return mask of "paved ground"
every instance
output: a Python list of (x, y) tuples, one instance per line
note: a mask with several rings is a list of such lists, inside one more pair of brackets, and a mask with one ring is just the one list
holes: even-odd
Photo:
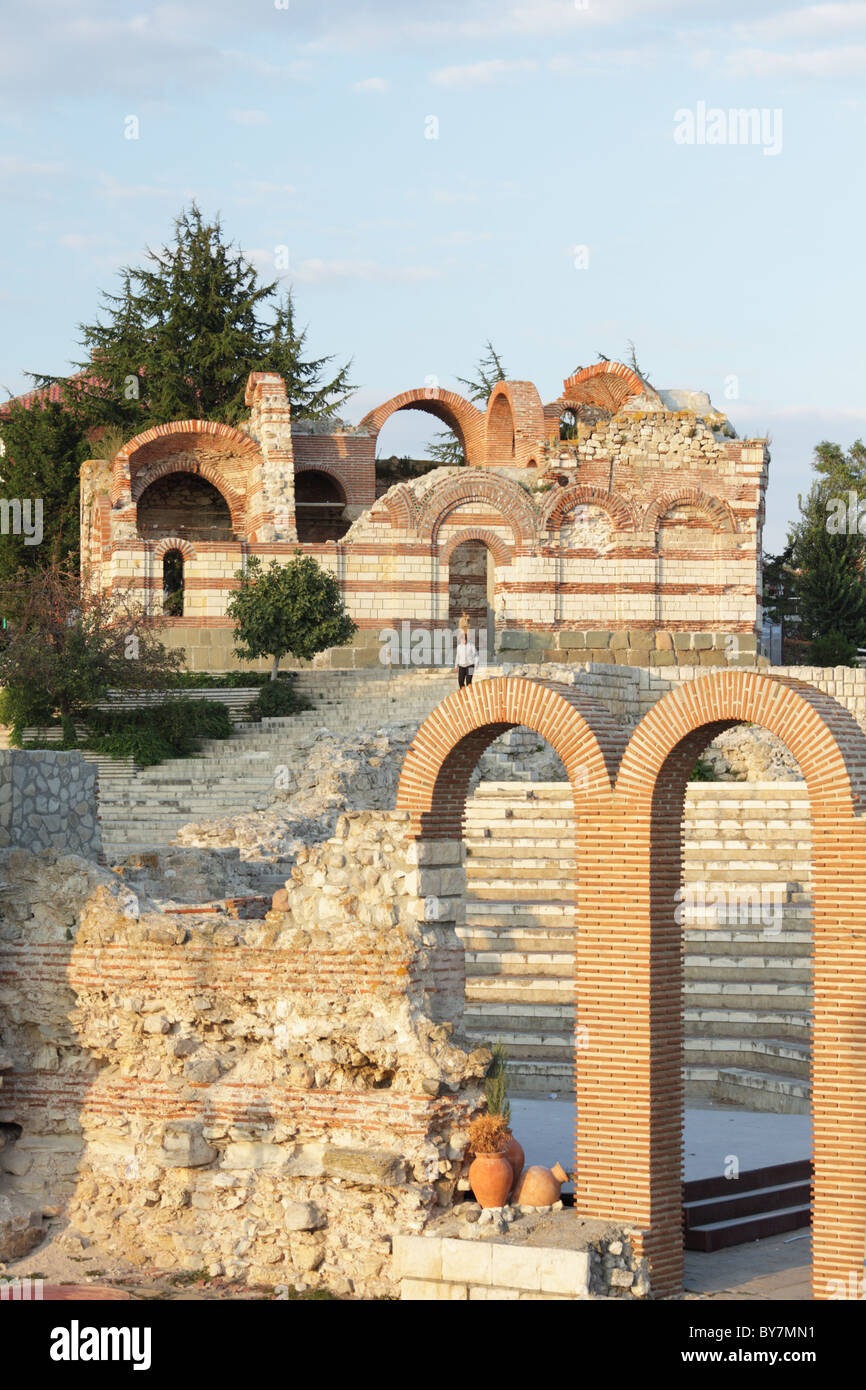
[[(780, 1115), (749, 1111), (707, 1101), (703, 1105), (686, 1107), (684, 1138), (685, 1179), (692, 1179), (724, 1175), (727, 1159), (732, 1155), (738, 1159), (740, 1171), (762, 1166), (805, 1159), (810, 1156), (810, 1117), (806, 1115)], [(541, 1100), (516, 1098), (511, 1101), (512, 1128), (526, 1151), (527, 1163), (549, 1166), (558, 1161), (569, 1171), (573, 1165), (575, 1106), (571, 1100)]]
[(709, 1254), (701, 1252), (686, 1252), (684, 1285), (688, 1299), (736, 1300), (810, 1300), (810, 1238), (807, 1230), (773, 1237)]

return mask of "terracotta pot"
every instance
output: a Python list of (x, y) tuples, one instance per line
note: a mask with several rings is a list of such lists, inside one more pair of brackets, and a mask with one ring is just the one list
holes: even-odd
[(508, 1135), (508, 1141), (503, 1151), (513, 1169), (513, 1188), (515, 1191), (519, 1184), (525, 1161), (525, 1151), (509, 1130)]
[(482, 1208), (505, 1206), (514, 1181), (514, 1175), (512, 1166), (504, 1151), (495, 1153), (476, 1155), (469, 1169), (468, 1178), (473, 1193)]
[(542, 1206), (551, 1205), (559, 1200), (562, 1184), (567, 1180), (568, 1175), (557, 1162), (551, 1170), (541, 1166), (532, 1166), (526, 1170), (514, 1194), (514, 1201), (520, 1205), (533, 1206)]

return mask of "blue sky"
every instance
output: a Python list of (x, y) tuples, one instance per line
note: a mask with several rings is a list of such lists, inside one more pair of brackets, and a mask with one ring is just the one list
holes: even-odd
[[(863, 272), (866, 3), (801, 5), (709, 0), (437, 0), (436, 5), (309, 0), (182, 0), (165, 5), (99, 0), (4, 2), (0, 18), (0, 389), (26, 390), (26, 370), (62, 371), (77, 354), (75, 325), (94, 316), (99, 290), (115, 288), (117, 268), (170, 237), (172, 215), (195, 196), (271, 279), (278, 247), (288, 247), (288, 273), (313, 350), (352, 358), (359, 391), (345, 413), (352, 421), (399, 390), (469, 374), (485, 338), (492, 337), (512, 377), (534, 380), (545, 401), (558, 395), (563, 377), (598, 356), (623, 357), (630, 338), (655, 386), (706, 389), (743, 435), (770, 432), (774, 444), (765, 545), (776, 550), (808, 480), (812, 448), (823, 437), (847, 444), (865, 432)], [(707, 109), (756, 108), (780, 115), (781, 149), (766, 155), (763, 144), (678, 143), (674, 131), (702, 102)], [(408, 414), (390, 421), (381, 437), (384, 452), (412, 451), (431, 433), (429, 418)], [(138, 121), (138, 139), (125, 139), (130, 115)]]

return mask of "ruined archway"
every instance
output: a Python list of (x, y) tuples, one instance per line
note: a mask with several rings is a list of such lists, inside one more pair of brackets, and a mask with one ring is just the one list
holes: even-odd
[(682, 1284), (681, 1169), (683, 1090), (682, 960), (675, 902), (680, 880), (680, 839), (686, 780), (700, 750), (721, 730), (742, 722), (760, 724), (785, 742), (803, 770), (811, 802), (814, 912), (814, 1019), (812, 1066), (813, 1163), (813, 1297), (824, 1300), (862, 1276), (866, 1212), (866, 1092), (859, 1068), (866, 1044), (866, 822), (860, 814), (866, 795), (866, 739), (851, 715), (828, 696), (803, 683), (726, 669), (680, 686), (656, 704), (637, 727), (620, 759), (624, 736), (605, 712), (573, 688), (535, 680), (495, 678), (447, 698), (422, 725), (406, 757), (398, 791), (398, 808), (408, 810), (418, 840), (460, 839), (468, 783), (479, 757), (496, 737), (521, 723), (536, 731), (558, 752), (566, 768), (574, 801), (577, 933), (577, 1017), (586, 1042), (577, 1065), (577, 1210), (583, 1216), (628, 1222), (636, 1228), (635, 1246), (649, 1258), (655, 1296), (676, 1295)]
[(350, 523), (345, 514), (346, 496), (343, 486), (334, 476), (324, 470), (316, 469), (304, 469), (295, 474), (295, 510), (298, 539), (300, 543), (317, 543), (340, 539), (349, 528)]
[(436, 386), (411, 390), (392, 398), (367, 414), (360, 423), (360, 427), (377, 436), (387, 420), (397, 411), (412, 409), (432, 415), (452, 430), (460, 442), (468, 466), (483, 465), (485, 449), (485, 423), (483, 414), (468, 401), (455, 393), (444, 391)]
[(234, 540), (234, 532), (231, 511), (219, 488), (205, 477), (185, 470), (163, 474), (145, 486), (137, 500), (137, 528), (139, 537), (150, 540), (168, 537), (181, 537), (193, 542), (216, 542)]

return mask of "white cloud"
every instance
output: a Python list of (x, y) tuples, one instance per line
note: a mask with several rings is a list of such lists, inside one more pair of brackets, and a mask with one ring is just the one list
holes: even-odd
[(731, 76), (771, 78), (790, 76), (799, 76), (819, 78), (840, 78), (860, 76), (866, 71), (866, 44), (850, 44), (836, 48), (815, 49), (784, 53), (765, 49), (747, 49), (732, 53), (726, 61), (726, 67)]
[(866, 28), (866, 4), (861, 0), (846, 0), (846, 3), (831, 3), (812, 5), (789, 10), (784, 10), (761, 19), (736, 25), (734, 31), (737, 37), (745, 42), (772, 43), (785, 39), (810, 38), (828, 38), (833, 34)]
[(261, 127), (271, 123), (271, 118), (265, 111), (258, 109), (250, 109), (230, 108), (226, 113), (229, 120), (235, 124), (244, 127)]
[(485, 85), (498, 79), (519, 72), (537, 71), (537, 62), (529, 59), (511, 60), (493, 59), (466, 65), (457, 65), (445, 67), (433, 73), (430, 78), (434, 83), (444, 86), (472, 86)]
[(373, 93), (380, 94), (386, 92), (388, 84), (385, 79), (378, 77), (371, 77), (352, 84), (352, 90), (357, 93)]
[(480, 200), (478, 194), (461, 191), (454, 191), (443, 189), (434, 189), (432, 193), (433, 202), (440, 205), (467, 204), (477, 204)]
[(103, 233), (84, 234), (80, 233), (70, 233), (62, 235), (59, 239), (59, 244), (69, 249), (87, 251), (103, 245), (109, 238)]
[(10, 155), (0, 155), (0, 177), (8, 177), (49, 176), (58, 174), (62, 172), (62, 166), (58, 164), (28, 160), (18, 156)]
[(172, 191), (168, 189), (146, 184), (125, 184), (111, 175), (100, 173), (98, 179), (101, 195), (110, 200), (144, 197), (160, 197), (169, 196)]
[(398, 283), (415, 283), (438, 278), (439, 271), (429, 266), (386, 267), (370, 261), (337, 259), (329, 261), (313, 258), (292, 265), (290, 272), (292, 278), (303, 283), (320, 284), (344, 281), (366, 281)]

